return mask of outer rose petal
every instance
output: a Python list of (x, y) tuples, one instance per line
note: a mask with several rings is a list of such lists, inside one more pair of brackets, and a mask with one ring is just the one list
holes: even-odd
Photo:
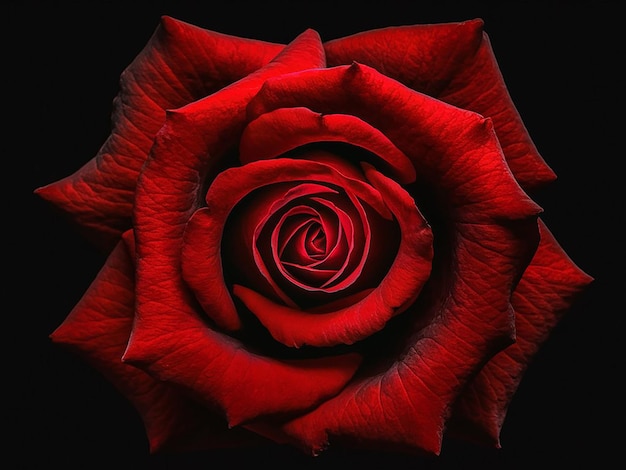
[(329, 66), (358, 62), (369, 65), (414, 89), (461, 108), (473, 111), (492, 119), (507, 161), (523, 188), (535, 187), (555, 179), (555, 175), (539, 154), (526, 129), (511, 99), (500, 72), (487, 35), (483, 31), (483, 20), (475, 20), (457, 23), (390, 27), (361, 33), (327, 42), (325, 46)]
[[(336, 396), (311, 412), (285, 424), (282, 429), (293, 441), (314, 454), (324, 448), (331, 439), (387, 448), (419, 449), (438, 454), (445, 424), (453, 404), (465, 385), (491, 356), (513, 341), (514, 314), (509, 297), (536, 249), (538, 242), (537, 216), (540, 210), (522, 190), (509, 170), (490, 122), (474, 113), (456, 108), (412, 90), (366, 66), (354, 64), (348, 67), (305, 71), (268, 80), (249, 106), (250, 117), (254, 117), (278, 108), (304, 106), (321, 113), (344, 112), (357, 116), (380, 130), (414, 162), (418, 185), (424, 185), (433, 190), (446, 219), (433, 229), (435, 242), (443, 240), (435, 250), (432, 275), (414, 310), (409, 309), (401, 318), (419, 314), (422, 318), (397, 361), (368, 376), (365, 371)], [(315, 95), (306, 91), (316, 89)]]
[(109, 256), (104, 266), (83, 297), (65, 320), (51, 335), (53, 341), (61, 344), (79, 355), (98, 370), (132, 402), (142, 417), (152, 452), (165, 450), (214, 448), (257, 441), (255, 434), (239, 430), (228, 430), (225, 420), (216, 414), (212, 414), (169, 384), (156, 380), (141, 370), (122, 362), (121, 358), (125, 350), (131, 331), (134, 313), (134, 266), (125, 246), (121, 241)]
[(265, 65), (282, 50), (283, 46), (255, 40), (245, 39), (213, 32), (164, 16), (148, 44), (123, 73), (120, 80), (120, 91), (114, 102), (112, 133), (94, 158), (72, 175), (37, 190), (38, 194), (63, 210), (80, 226), (93, 241), (107, 249), (114, 246), (122, 232), (129, 228), (136, 183), (139, 172), (152, 146), (154, 137), (165, 121), (165, 110), (179, 107), (208, 95), (246, 76)]
[(551, 331), (571, 305), (574, 299), (593, 279), (578, 268), (561, 248), (541, 219), (539, 223), (541, 238), (540, 244), (530, 264), (513, 294), (512, 301), (516, 315), (516, 342), (490, 360), (464, 392), (455, 408), (451, 423), (450, 434), (500, 447), (499, 435), (510, 402), (532, 358)]
[(180, 254), (185, 224), (198, 205), (204, 177), (212, 168), (220, 164), (225, 152), (235, 146), (246, 120), (245, 107), (267, 78), (273, 75), (324, 65), (324, 56), (318, 34), (310, 30), (298, 37), (266, 67), (205, 99), (169, 113), (138, 181), (135, 215), (135, 230), (137, 242), (137, 310), (132, 334), (123, 360), (146, 369), (161, 380), (171, 381), (188, 390), (206, 405), (220, 410), (232, 425), (261, 415), (282, 412), (301, 411), (337, 393), (351, 377), (361, 359), (355, 355), (345, 355), (332, 361), (325, 359), (295, 362), (281, 361), (252, 354), (236, 341), (211, 329), (195, 309), (196, 304), (180, 275)]

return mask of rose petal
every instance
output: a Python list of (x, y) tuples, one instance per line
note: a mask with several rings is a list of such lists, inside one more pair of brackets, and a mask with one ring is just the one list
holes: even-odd
[[(247, 237), (252, 234), (253, 244), (253, 256), (256, 262), (256, 267), (272, 285), (276, 293), (288, 304), (295, 304), (292, 299), (282, 291), (271, 272), (277, 272), (279, 277), (289, 280), (291, 284), (307, 290), (316, 290), (315, 287), (299, 281), (297, 277), (292, 276), (287, 266), (297, 268), (297, 264), (283, 262), (278, 252), (279, 248), (278, 232), (285, 223), (285, 219), (296, 211), (314, 211), (312, 206), (295, 206), (283, 214), (278, 221), (271, 221), (271, 217), (286, 205), (304, 195), (309, 194), (308, 203), (312, 203), (317, 199), (314, 195), (326, 194), (337, 194), (336, 190), (318, 184), (306, 183), (299, 183), (287, 191), (284, 196), (276, 199), (261, 197), (255, 206), (262, 211), (264, 199), (268, 201), (270, 208), (258, 214), (248, 212), (242, 216), (255, 222), (254, 232), (250, 234), (245, 232), (240, 235)], [(272, 245), (272, 258), (263, 257), (259, 248), (264, 245)], [(348, 223), (349, 218), (343, 211), (335, 209), (329, 212)], [(314, 212), (318, 214), (320, 209), (325, 209), (325, 203), (319, 202)], [(335, 230), (326, 230), (331, 234)], [(265, 193), (266, 197), (272, 193)], [(337, 238), (341, 232), (337, 231)], [(263, 230), (269, 225), (268, 230)], [(314, 265), (321, 265), (321, 262)], [(335, 241), (339, 243), (339, 238)]]
[(139, 172), (152, 146), (154, 137), (165, 121), (165, 110), (179, 107), (208, 95), (246, 76), (265, 65), (283, 49), (282, 45), (235, 37), (203, 29), (163, 15), (160, 24), (146, 46), (121, 76), (119, 93), (114, 102), (112, 133), (94, 158), (73, 174), (59, 181), (37, 189), (36, 193), (64, 211), (101, 247), (112, 248), (123, 231), (129, 228), (136, 183)]
[(240, 145), (240, 159), (244, 164), (256, 160), (277, 157), (300, 146), (317, 142), (342, 142), (358, 146), (371, 152), (377, 159), (384, 171), (400, 182), (407, 184), (415, 181), (415, 170), (410, 160), (379, 131), (357, 117), (343, 114), (331, 114), (323, 115), (304, 108), (295, 107), (279, 109), (262, 115), (249, 123), (243, 133)]
[(490, 445), (501, 447), (499, 437), (509, 404), (533, 356), (548, 337), (551, 331), (570, 307), (575, 297), (579, 295), (593, 279), (577, 267), (562, 249), (544, 223), (540, 219), (539, 224), (541, 241), (531, 263), (513, 294), (512, 301), (516, 315), (516, 342), (492, 358), (469, 385), (456, 405), (450, 425), (451, 434)]
[(533, 188), (554, 180), (555, 175), (539, 154), (526, 129), (510, 97), (492, 50), (487, 34), (483, 32), (483, 20), (476, 19), (471, 21), (443, 24), (390, 27), (364, 32), (324, 43), (329, 66), (359, 62), (370, 66), (414, 89), (463, 109), (471, 110), (493, 120), (494, 126), (508, 163), (523, 188)]
[[(342, 259), (333, 259), (343, 237), (343, 229), (335, 212), (322, 213), (310, 206), (297, 206), (287, 211), (281, 218), (281, 223), (272, 232), (272, 238), (276, 240), (275, 256), (278, 262), (305, 267), (317, 267), (330, 264), (329, 268), (335, 272), (337, 268), (336, 263)], [(348, 218), (344, 213), (342, 218)], [(332, 223), (327, 219), (332, 218)]]
[[(134, 266), (125, 246), (121, 242), (109, 256), (106, 263), (80, 301), (65, 320), (51, 335), (51, 339), (76, 353), (100, 372), (135, 406), (144, 423), (152, 452), (164, 450), (215, 448), (255, 441), (255, 435), (241, 430), (228, 430), (225, 420), (209, 412), (171, 386), (155, 379), (143, 371), (128, 364), (123, 363), (121, 359), (130, 336), (134, 313)], [(127, 237), (131, 243), (133, 237)]]
[[(334, 217), (338, 226), (337, 241), (331, 248), (329, 255), (322, 259), (312, 260), (303, 253), (297, 257), (289, 257), (284, 261), (285, 253), (280, 254), (275, 249), (273, 253), (273, 260), (278, 269), (285, 278), (290, 280), (293, 284), (307, 290), (318, 290), (326, 292), (335, 292), (343, 288), (343, 284), (328, 286), (335, 281), (348, 269), (353, 253), (351, 247), (355, 246), (354, 237), (354, 230), (351, 219), (348, 214), (338, 207), (334, 206), (330, 212)], [(278, 245), (279, 229), (284, 225), (284, 220), (299, 208), (295, 207), (284, 214), (275, 228), (272, 232), (272, 246)], [(330, 203), (321, 199), (312, 199), (319, 202), (322, 208)], [(348, 280), (344, 279), (344, 283), (350, 283), (350, 274), (348, 274)], [(360, 272), (352, 266), (351, 273)], [(296, 244), (301, 247), (305, 244), (302, 241)], [(323, 217), (324, 222), (329, 217)]]

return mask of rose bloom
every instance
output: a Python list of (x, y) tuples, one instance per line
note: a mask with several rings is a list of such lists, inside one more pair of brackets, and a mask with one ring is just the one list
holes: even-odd
[(315, 30), (306, 30), (287, 45), (220, 34), (165, 16), (144, 49), (122, 74), (114, 105), (112, 133), (95, 157), (72, 175), (36, 190), (107, 254), (106, 264), (65, 321), (50, 335), (53, 341), (76, 352), (101, 372), (133, 403), (144, 421), (151, 452), (210, 449), (273, 442), (292, 445), (313, 456), (332, 446), (439, 454), (444, 435), (497, 447), (507, 408), (530, 360), (575, 298), (592, 279), (566, 255), (540, 218), (541, 209), (529, 196), (556, 176), (539, 154), (509, 96), (480, 19), (456, 23), (388, 27), (324, 42)]

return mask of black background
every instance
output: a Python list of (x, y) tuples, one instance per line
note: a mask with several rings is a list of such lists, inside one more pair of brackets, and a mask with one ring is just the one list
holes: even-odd
[[(135, 469), (239, 468), (245, 465), (275, 468), (347, 468), (351, 467), (451, 469), (474, 468), (607, 468), (604, 462), (621, 461), (624, 420), (621, 375), (624, 371), (623, 330), (625, 280), (623, 231), (624, 217), (623, 76), (624, 42), (618, 2), (462, 2), (361, 2), (358, 7), (341, 7), (341, 2), (230, 2), (53, 2), (4, 2), (2, 7), (3, 119), (3, 229), (6, 260), (3, 326), (3, 452), (4, 468), (37, 469), (45, 467)], [(228, 34), (286, 43), (311, 26), (326, 40), (367, 29), (394, 25), (483, 19), (508, 88), (541, 154), (560, 178), (547, 189), (532, 195), (545, 210), (544, 219), (569, 256), (596, 280), (555, 330), (530, 366), (513, 401), (502, 432), (502, 450), (485, 449), (446, 440), (441, 457), (425, 459), (394, 454), (330, 451), (315, 459), (284, 448), (211, 452), (182, 456), (150, 455), (140, 419), (130, 404), (111, 385), (79, 359), (49, 343), (48, 335), (59, 325), (98, 272), (104, 259), (31, 192), (37, 187), (69, 175), (95, 154), (109, 133), (111, 103), (116, 93), (119, 75), (146, 43), (163, 14)]]

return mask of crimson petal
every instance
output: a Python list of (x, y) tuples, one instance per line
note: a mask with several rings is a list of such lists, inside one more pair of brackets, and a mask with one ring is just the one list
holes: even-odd
[(541, 241), (531, 263), (525, 272), (512, 297), (512, 303), (515, 309), (516, 342), (493, 357), (469, 385), (456, 405), (450, 425), (451, 435), (461, 435), (466, 439), (500, 447), (499, 437), (509, 404), (533, 356), (548, 337), (550, 332), (570, 307), (576, 296), (580, 294), (593, 279), (579, 269), (566, 254), (543, 222), (539, 220)]
[[(321, 260), (311, 260), (297, 259), (289, 261), (283, 261), (277, 249), (273, 250), (273, 259), (279, 271), (295, 285), (308, 290), (318, 290), (328, 292), (332, 292), (342, 289), (342, 284), (336, 285), (329, 288), (328, 285), (337, 279), (346, 270), (351, 259), (350, 255), (352, 251), (351, 247), (355, 246), (352, 222), (347, 214), (337, 207), (333, 207), (331, 213), (339, 219), (337, 234), (338, 239), (329, 256)], [(283, 224), (285, 219), (299, 208), (295, 207), (284, 214), (272, 234), (272, 246), (278, 245), (279, 231)], [(343, 260), (343, 264), (337, 268), (333, 262), (338, 254)], [(349, 239), (347, 246), (342, 245), (340, 241), (345, 241), (343, 234)], [(318, 200), (322, 206), (327, 205), (328, 201)], [(299, 275), (292, 276), (293, 273), (299, 273), (305, 277), (300, 279)], [(306, 253), (298, 253), (298, 258), (303, 258)], [(352, 272), (358, 275), (360, 269), (353, 269)], [(298, 246), (303, 246), (304, 242), (299, 242)], [(345, 284), (351, 284), (350, 279)]]

